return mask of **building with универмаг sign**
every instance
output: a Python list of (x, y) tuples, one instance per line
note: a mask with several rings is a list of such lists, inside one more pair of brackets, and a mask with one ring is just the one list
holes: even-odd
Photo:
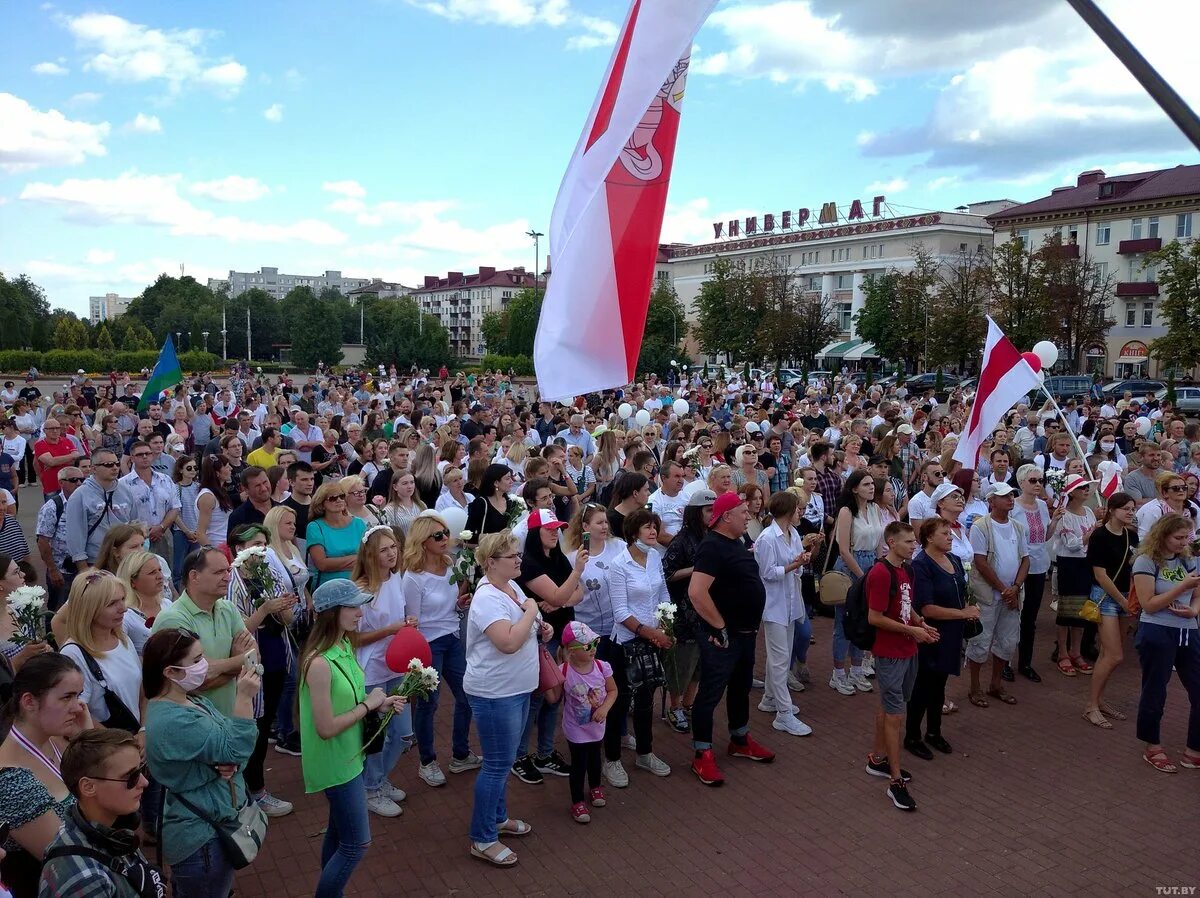
[(1200, 165), (1181, 165), (1173, 168), (1108, 177), (1101, 169), (1080, 173), (1076, 185), (1057, 188), (1047, 196), (991, 214), (987, 219), (996, 231), (996, 241), (1021, 238), (1027, 246), (1040, 247), (1047, 236), (1060, 235), (1063, 253), (1092, 260), (1101, 276), (1114, 278), (1115, 288), (1109, 315), (1116, 321), (1104, 341), (1087, 348), (1086, 370), (1123, 378), (1166, 376), (1162, 366), (1148, 354), (1153, 340), (1167, 333), (1160, 311), (1163, 300), (1153, 266), (1145, 266), (1146, 256), (1175, 240), (1186, 241), (1199, 236), (1200, 218)]

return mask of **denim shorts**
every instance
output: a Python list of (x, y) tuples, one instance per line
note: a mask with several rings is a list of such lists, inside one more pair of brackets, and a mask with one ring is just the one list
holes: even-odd
[(1126, 615), (1126, 613), (1120, 605), (1099, 586), (1093, 585), (1090, 596), (1091, 600), (1097, 603), (1101, 615), (1107, 617), (1117, 617)]

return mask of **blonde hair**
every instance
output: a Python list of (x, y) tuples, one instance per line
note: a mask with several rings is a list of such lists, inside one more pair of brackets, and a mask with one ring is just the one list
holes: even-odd
[(757, 462), (758, 453), (754, 446), (750, 444), (745, 444), (736, 449), (735, 458), (740, 465), (748, 458), (754, 458)]
[(488, 562), (493, 561), (501, 555), (511, 551), (520, 551), (518, 544), (511, 531), (507, 528), (501, 531), (488, 534), (480, 538), (475, 554), (476, 562), (486, 571)]
[[(92, 571), (76, 577), (72, 584), (65, 609), (63, 629), (67, 639), (76, 643), (88, 654), (98, 658), (104, 658), (107, 652), (97, 646), (93, 637), (92, 624), (99, 611), (110, 601), (118, 596), (124, 601), (126, 593), (125, 588), (118, 577), (106, 571)], [(128, 645), (129, 641), (120, 625), (111, 630), (121, 644)]]
[[(382, 527), (373, 528), (365, 540), (360, 542), (351, 573), (351, 579), (366, 592), (375, 594), (392, 575), (402, 570), (401, 558), (405, 549), (405, 537), (395, 529)], [(397, 545), (397, 560), (395, 566), (389, 571), (381, 568), (378, 558), (381, 542), (386, 539), (391, 539)]]
[[(449, 526), (441, 517), (434, 515), (422, 515), (415, 518), (409, 528), (403, 554), (403, 569), (408, 572), (417, 572), (424, 569), (427, 554), (424, 548), (424, 543), (435, 531), (442, 529), (449, 532)], [(450, 565), (452, 561), (448, 553), (441, 556), (443, 563)], [(446, 543), (447, 549), (450, 544), (448, 539)]]
[(1183, 482), (1183, 474), (1172, 472), (1161, 472), (1155, 479), (1156, 490), (1160, 496), (1165, 496), (1170, 483), (1176, 480)]
[(317, 490), (311, 501), (309, 512), (309, 521), (323, 518), (327, 512), (325, 506), (330, 497), (345, 496), (345, 488), (341, 480), (324, 482)]
[(607, 509), (603, 505), (596, 503), (587, 503), (582, 505), (572, 518), (564, 533), (564, 546), (570, 551), (576, 550), (582, 545), (583, 524), (597, 513), (607, 513)]
[(528, 457), (528, 447), (523, 440), (514, 440), (508, 450), (505, 457), (511, 462), (518, 463), (525, 461)]
[(141, 523), (123, 523), (114, 525), (109, 529), (104, 538), (97, 559), (96, 568), (102, 570), (114, 573), (117, 566), (115, 555), (118, 547), (137, 533), (145, 540), (147, 530)]
[[(1169, 513), (1164, 515), (1156, 521), (1147, 534), (1140, 542), (1137, 553), (1148, 557), (1158, 566), (1162, 565), (1167, 559), (1165, 544), (1167, 538), (1180, 530), (1191, 530), (1192, 522), (1184, 515), (1173, 513)], [(1187, 558), (1191, 556), (1190, 546), (1185, 546), (1178, 557)]]
[(118, 569), (117, 576), (124, 586), (126, 607), (141, 610), (141, 601), (133, 585), (133, 580), (139, 576), (142, 569), (149, 560), (154, 560), (157, 568), (161, 570), (158, 560), (159, 556), (143, 549), (126, 554)]
[[(275, 551), (281, 561), (300, 558), (300, 552), (297, 546), (291, 542), (284, 542), (279, 535), (279, 526), (281, 521), (285, 516), (290, 515), (295, 519), (295, 510), (285, 505), (274, 506), (266, 515), (263, 524), (268, 532), (268, 547)], [(343, 482), (348, 479), (343, 477)]]

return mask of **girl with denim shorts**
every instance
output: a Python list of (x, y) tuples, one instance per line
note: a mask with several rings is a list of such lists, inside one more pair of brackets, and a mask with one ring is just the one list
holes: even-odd
[(1123, 658), (1121, 617), (1126, 616), (1133, 564), (1139, 542), (1136, 527), (1136, 505), (1132, 495), (1117, 491), (1108, 499), (1103, 525), (1094, 532), (1087, 548), (1087, 561), (1092, 569), (1094, 580), (1090, 598), (1099, 605), (1101, 617), (1098, 627), (1101, 645), (1100, 653), (1094, 668), (1089, 695), (1083, 715), (1088, 722), (1103, 729), (1112, 729), (1110, 719), (1125, 720), (1127, 716), (1105, 701), (1103, 697), (1107, 682)]

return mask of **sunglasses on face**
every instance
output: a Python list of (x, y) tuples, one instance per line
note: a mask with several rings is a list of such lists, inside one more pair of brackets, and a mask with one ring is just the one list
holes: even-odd
[(1187, 490), (1187, 486), (1182, 484), (1177, 484), (1168, 487), (1166, 491), (1173, 492), (1183, 492)]
[(576, 643), (571, 646), (571, 648), (581, 648), (588, 651), (595, 651), (598, 647), (600, 640), (598, 638), (585, 643)]
[(72, 477), (68, 478), (64, 477), (60, 477), (58, 482), (72, 483), (77, 484), (82, 482), (86, 478), (78, 477)]
[(124, 784), (127, 790), (131, 790), (135, 788), (142, 777), (149, 779), (148, 765), (143, 764), (123, 776), (116, 778), (91, 776), (87, 777), (94, 780), (110, 782), (119, 782)]
[(1027, 482), (1035, 485), (1039, 485), (1044, 482), (1042, 478), (1028, 477)]
[(444, 529), (431, 533), (429, 538), (441, 541), (450, 537), (450, 532)]
[(112, 461), (114, 462), (99, 462), (93, 464), (98, 467), (111, 468), (120, 466), (118, 462)]

